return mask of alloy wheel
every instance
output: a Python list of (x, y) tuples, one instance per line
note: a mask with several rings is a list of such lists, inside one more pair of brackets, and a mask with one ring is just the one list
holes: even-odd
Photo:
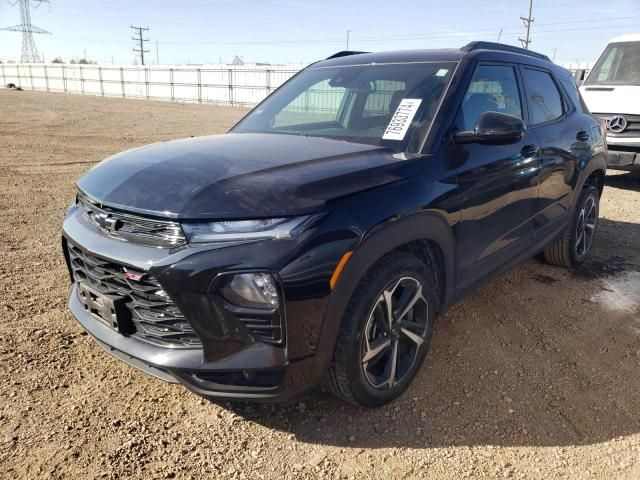
[(406, 276), (393, 281), (382, 292), (371, 310), (364, 329), (361, 360), (365, 377), (370, 386), (376, 389), (390, 389), (405, 378), (414, 364), (430, 328), (428, 305), (422, 291), (422, 285), (418, 279)]
[(597, 219), (596, 216), (596, 204), (593, 196), (589, 196), (582, 207), (579, 214), (575, 234), (576, 239), (575, 248), (575, 253), (578, 258), (583, 258), (589, 251), (595, 232)]

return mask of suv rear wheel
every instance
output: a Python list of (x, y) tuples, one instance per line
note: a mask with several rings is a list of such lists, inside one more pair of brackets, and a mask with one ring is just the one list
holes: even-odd
[(597, 188), (592, 185), (588, 185), (582, 191), (575, 208), (573, 220), (568, 226), (560, 240), (545, 250), (544, 255), (547, 262), (554, 265), (570, 268), (578, 266), (585, 261), (591, 248), (596, 231), (599, 212), (599, 196)]
[(412, 255), (401, 252), (392, 252), (379, 260), (363, 277), (350, 300), (344, 315), (334, 354), (334, 362), (327, 375), (327, 386), (332, 393), (342, 399), (364, 407), (378, 407), (398, 397), (409, 385), (422, 363), (427, 352), (433, 331), (437, 303), (432, 277), (422, 262)]

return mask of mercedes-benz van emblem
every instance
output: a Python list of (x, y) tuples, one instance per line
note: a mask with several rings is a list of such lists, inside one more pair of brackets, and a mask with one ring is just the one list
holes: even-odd
[(622, 116), (614, 116), (609, 122), (609, 130), (614, 133), (620, 133), (624, 131), (627, 127), (627, 119)]

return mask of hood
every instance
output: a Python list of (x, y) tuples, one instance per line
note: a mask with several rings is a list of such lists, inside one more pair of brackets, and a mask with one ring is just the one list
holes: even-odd
[(580, 87), (580, 92), (590, 112), (594, 114), (599, 113), (640, 115), (640, 86), (626, 85), (604, 85), (584, 85)]
[(186, 219), (211, 218), (252, 218), (303, 214), (321, 210), (329, 200), (403, 179), (416, 170), (417, 162), (385, 148), (325, 138), (275, 134), (235, 133), (163, 142), (119, 153), (98, 164), (78, 181), (78, 187), (92, 198), (107, 206), (163, 217)]

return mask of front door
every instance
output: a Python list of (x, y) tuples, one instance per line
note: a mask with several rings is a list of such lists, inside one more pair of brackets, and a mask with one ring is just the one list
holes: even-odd
[[(457, 158), (458, 171), (457, 176), (461, 209), (460, 221), (455, 228), (457, 255), (457, 286), (462, 289), (499, 268), (530, 249), (532, 240), (532, 218), (537, 192), (539, 170), (538, 147), (535, 135), (527, 132), (519, 143), (503, 145), (488, 145), (477, 143), (454, 146), (455, 152), (450, 153)], [(456, 128), (465, 131), (473, 130), (479, 116), (488, 110), (525, 118), (521, 92), (521, 85), (516, 67), (508, 64), (480, 64), (476, 68), (459, 110)]]

